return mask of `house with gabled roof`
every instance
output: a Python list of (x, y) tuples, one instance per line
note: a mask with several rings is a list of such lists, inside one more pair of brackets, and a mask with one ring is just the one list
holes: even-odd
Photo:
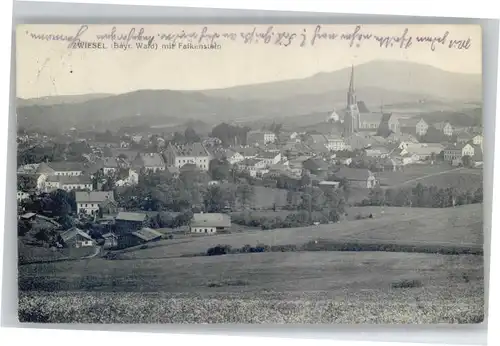
[(162, 239), (163, 235), (160, 233), (148, 227), (145, 227), (138, 230), (128, 233), (123, 234), (118, 238), (118, 242), (119, 246), (124, 248), (126, 247), (135, 246), (151, 242), (157, 241)]
[(423, 136), (427, 133), (429, 126), (426, 121), (422, 118), (412, 117), (414, 118), (400, 119), (399, 119), (401, 131), (405, 133), (409, 133), (410, 134), (419, 136)]
[(83, 164), (78, 162), (62, 161), (55, 161), (53, 162), (42, 162), (37, 168), (36, 174), (54, 175), (59, 176), (78, 176), (83, 174)]
[(106, 175), (113, 174), (117, 172), (120, 168), (120, 165), (117, 158), (113, 157), (104, 157), (100, 159), (89, 169), (90, 174), (91, 173), (95, 173), (99, 170), (103, 170), (101, 171)]
[(55, 190), (60, 189), (67, 191), (74, 191), (72, 190), (81, 191), (93, 191), (92, 180), (89, 176), (85, 175), (70, 176), (56, 175), (51, 175), (46, 178), (43, 184), (41, 189), (46, 192)]
[(280, 152), (266, 151), (261, 151), (263, 152), (259, 152), (255, 159), (264, 161), (265, 165), (267, 165), (267, 166), (276, 164), (280, 162), (282, 157)]
[(70, 229), (63, 232), (59, 235), (59, 243), (65, 247), (77, 248), (95, 246), (95, 241), (86, 233), (80, 229), (74, 227)]
[(365, 114), (361, 114), (360, 119), (360, 130), (370, 130), (376, 132), (378, 129), (381, 123), (383, 115), (380, 113), (369, 113)]
[(402, 156), (410, 156), (420, 161), (424, 161), (429, 159), (435, 156), (437, 157), (445, 148), (445, 146), (439, 143), (408, 143), (401, 151), (399, 154)]
[(268, 165), (265, 160), (255, 158), (251, 159), (246, 159), (236, 164), (241, 171), (247, 172), (250, 176), (254, 177), (268, 173), (268, 168), (267, 170)]
[(202, 143), (197, 142), (195, 143), (182, 145), (170, 143), (164, 154), (166, 161), (167, 165), (172, 166), (179, 168), (187, 164), (195, 164), (199, 169), (204, 171), (208, 171), (210, 163), (212, 156), (208, 150), (204, 147)]
[(231, 219), (228, 214), (216, 213), (195, 213), (190, 223), (190, 232), (194, 233), (213, 234), (230, 229), (231, 225)]
[(111, 205), (108, 204), (108, 208), (109, 207), (116, 204), (113, 191), (98, 191), (82, 192), (78, 191), (80, 192), (75, 192), (75, 198), (77, 206), (77, 214), (93, 215), (97, 215), (100, 209), (103, 205), (105, 203), (111, 202)]
[(164, 159), (162, 155), (158, 153), (138, 153), (135, 159), (131, 162), (131, 167), (138, 170), (143, 169), (148, 172), (152, 172), (165, 171), (166, 167)]
[(146, 213), (136, 212), (119, 212), (115, 219), (115, 223), (118, 235), (119, 234), (129, 233), (140, 229), (148, 226), (148, 216)]
[(229, 164), (233, 165), (244, 160), (245, 158), (242, 154), (234, 150), (230, 149), (228, 149), (224, 154), (225, 157), (229, 163)]
[(452, 136), (454, 131), (453, 127), (450, 123), (446, 121), (447, 122), (442, 121), (444, 122), (440, 122), (433, 124), (433, 127), (440, 131), (445, 135), (449, 137), (451, 137)]
[(378, 185), (379, 182), (375, 176), (370, 170), (361, 168), (340, 167), (337, 171), (333, 172), (334, 181), (338, 181), (339, 182), (345, 179), (352, 185), (357, 186), (363, 188), (373, 188)]

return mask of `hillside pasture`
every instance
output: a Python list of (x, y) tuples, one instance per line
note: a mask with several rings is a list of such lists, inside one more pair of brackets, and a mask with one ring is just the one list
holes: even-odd
[(451, 208), (440, 209), (434, 208), (405, 208), (397, 207), (380, 209), (373, 219), (369, 219), (306, 227), (247, 232), (235, 234), (225, 234), (196, 238), (191, 241), (185, 241), (174, 246), (169, 246), (169, 240), (162, 241), (165, 246), (128, 252), (119, 256), (120, 259), (127, 259), (179, 257), (184, 255), (205, 253), (208, 248), (221, 244), (225, 244), (238, 248), (248, 244), (254, 246), (258, 244), (272, 245), (301, 245), (311, 241), (318, 240), (341, 242), (353, 241), (374, 244), (380, 243), (426, 245), (450, 245), (478, 247), (483, 245), (483, 212), (482, 205), (478, 204)]
[(447, 164), (437, 164), (433, 165), (427, 164), (413, 164), (411, 165), (404, 166), (402, 171), (391, 171), (377, 172), (376, 174), (382, 186), (390, 186), (402, 184), (407, 181), (424, 177), (430, 175), (438, 174), (446, 172), (455, 169)]
[(303, 253), (275, 253), (151, 260), (117, 261), (93, 260), (22, 266), (20, 270), (20, 289), (19, 314), (21, 322), (158, 323), (273, 323), (477, 323), (483, 321), (483, 265), (481, 256), (445, 256), (424, 254), (374, 253), (307, 252)]
[(457, 171), (449, 172), (445, 174), (437, 175), (425, 178), (418, 181), (413, 182), (412, 185), (420, 183), (425, 186), (436, 186), (439, 188), (454, 188), (461, 192), (470, 191), (474, 191), (478, 189), (483, 187), (483, 180), (482, 171), (476, 170), (471, 172), (471, 170), (465, 170), (463, 171), (459, 170)]
[(354, 291), (368, 289), (390, 290), (392, 283), (402, 280), (419, 280), (422, 285), (437, 286), (463, 282), (462, 272), (472, 281), (482, 280), (482, 256), (389, 253), (379, 252), (290, 252), (283, 253), (239, 254), (239, 255), (167, 259), (138, 259), (130, 261), (95, 259), (70, 262), (47, 263), (21, 266), (19, 269), (21, 290), (60, 291), (70, 291), (89, 290), (99, 292), (199, 292), (227, 292), (232, 293), (273, 292), (289, 292), (293, 293), (317, 291), (333, 292), (346, 289)]
[(24, 243), (23, 240), (18, 240), (18, 262), (21, 264), (50, 261), (54, 261), (78, 259), (82, 257), (89, 256), (95, 253), (96, 249), (94, 247), (72, 248), (66, 248), (58, 249), (32, 245)]

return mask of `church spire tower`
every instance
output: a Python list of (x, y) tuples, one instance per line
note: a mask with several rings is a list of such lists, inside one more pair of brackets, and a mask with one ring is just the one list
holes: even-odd
[(354, 65), (352, 65), (349, 86), (348, 90), (347, 95), (346, 116), (344, 122), (344, 134), (346, 137), (351, 135), (354, 133), (359, 131), (360, 125), (360, 114), (357, 103), (354, 82)]
[(348, 106), (357, 104), (355, 91), (354, 80), (354, 65), (352, 65), (348, 92), (347, 95), (347, 104)]

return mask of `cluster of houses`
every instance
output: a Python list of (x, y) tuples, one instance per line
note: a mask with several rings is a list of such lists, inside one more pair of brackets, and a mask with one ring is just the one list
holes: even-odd
[[(86, 155), (87, 163), (63, 161), (35, 163), (18, 167), (18, 174), (32, 176), (36, 181), (35, 192), (49, 192), (55, 190), (76, 191), (75, 195), (78, 215), (85, 215), (102, 224), (113, 224), (116, 232), (103, 235), (105, 247), (131, 246), (162, 239), (162, 234), (148, 227), (148, 213), (130, 212), (119, 209), (112, 191), (105, 191), (106, 177), (112, 175), (116, 178), (114, 184), (118, 187), (137, 185), (142, 172), (169, 172), (175, 177), (186, 171), (209, 172), (212, 160), (225, 159), (236, 170), (243, 172), (254, 178), (275, 178), (281, 176), (299, 180), (306, 173), (322, 187), (338, 187), (343, 179), (358, 187), (369, 189), (379, 184), (376, 174), (369, 168), (356, 165), (360, 158), (368, 160), (379, 170), (397, 171), (408, 165), (417, 164), (432, 164), (439, 159), (455, 166), (461, 165), (466, 157), (476, 166), (481, 166), (483, 158), (483, 137), (481, 128), (460, 128), (448, 122), (430, 123), (420, 117), (410, 117), (384, 112), (370, 112), (364, 102), (357, 100), (352, 73), (347, 96), (347, 107), (341, 112), (334, 111), (314, 130), (301, 130), (297, 128), (283, 128), (277, 133), (267, 130), (253, 130), (247, 133), (246, 144), (223, 147), (220, 139), (212, 137), (203, 138), (198, 142), (187, 144), (179, 144), (157, 135), (153, 136), (133, 134), (115, 144), (93, 142), (91, 154)], [(231, 226), (230, 217), (225, 214), (195, 214), (190, 224), (191, 233), (214, 234)], [(61, 233), (61, 246), (94, 246), (95, 242), (86, 232), (75, 227)], [(432, 130), (441, 134), (444, 140), (437, 143), (418, 142)], [(155, 150), (144, 152), (132, 149), (134, 143), (140, 143), (146, 141), (155, 146)], [(29, 198), (34, 191), (20, 190), (16, 193), (18, 201)], [(40, 216), (28, 213), (20, 217), (31, 222), (40, 221)], [(23, 143), (31, 141), (28, 135), (20, 135), (17, 140)], [(50, 140), (45, 136), (35, 140), (44, 141)]]

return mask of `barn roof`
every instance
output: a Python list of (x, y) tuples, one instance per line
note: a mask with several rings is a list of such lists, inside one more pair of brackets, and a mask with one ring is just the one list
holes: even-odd
[(142, 222), (146, 220), (147, 216), (145, 213), (125, 212), (119, 212), (117, 216), (116, 215), (116, 220)]
[(150, 228), (142, 228), (142, 229), (131, 233), (133, 234), (133, 235), (145, 241), (150, 241), (162, 237), (162, 234)]
[(100, 191), (82, 192), (78, 191), (76, 192), (75, 193), (75, 199), (77, 203), (94, 203), (100, 203), (104, 201), (109, 199), (114, 200), (114, 195), (113, 191)]
[(72, 239), (79, 235), (83, 237), (88, 240), (93, 240), (88, 234), (79, 229), (75, 227), (61, 233), (60, 235), (64, 242), (67, 242)]
[(230, 216), (226, 214), (218, 213), (195, 213), (191, 221), (191, 227), (230, 227), (231, 223)]

